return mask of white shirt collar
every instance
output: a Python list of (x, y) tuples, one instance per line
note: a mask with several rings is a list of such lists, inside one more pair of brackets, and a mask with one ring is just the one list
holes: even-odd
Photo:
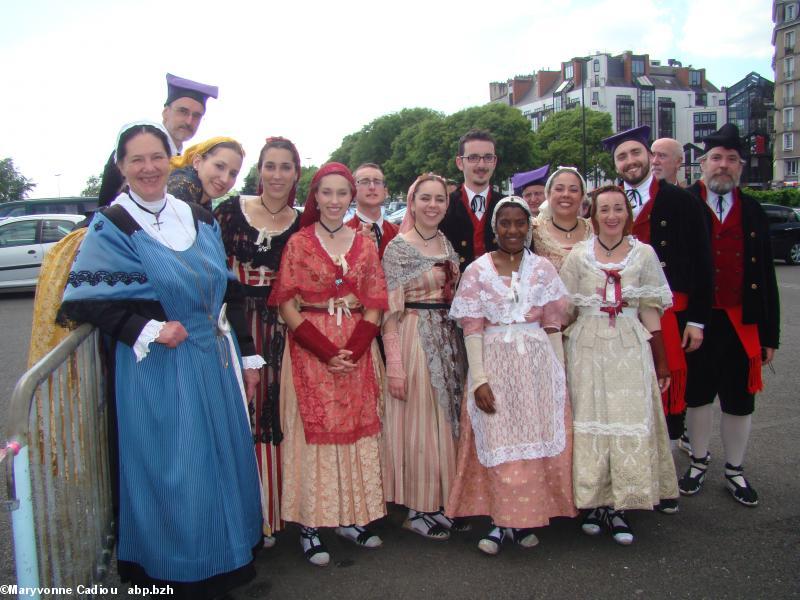
[(649, 200), (649, 194), (650, 186), (653, 179), (653, 175), (651, 171), (646, 178), (636, 186), (631, 186), (628, 182), (624, 182), (624, 190), (634, 189), (638, 190), (644, 199), (645, 195)]
[(471, 202), (474, 196), (479, 194), (483, 196), (484, 200), (488, 200), (488, 195), (490, 187), (489, 185), (481, 191), (472, 191), (465, 183), (464, 187), (467, 193), (468, 198), (467, 199)]
[(381, 215), (378, 220), (374, 221), (362, 213), (357, 209), (355, 213), (357, 217), (362, 221), (369, 224), (377, 224), (382, 230), (384, 219), (382, 210)]

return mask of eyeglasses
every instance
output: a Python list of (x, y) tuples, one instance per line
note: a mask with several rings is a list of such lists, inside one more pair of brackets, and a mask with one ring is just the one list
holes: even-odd
[(385, 181), (382, 179), (374, 179), (364, 178), (356, 181), (356, 184), (360, 186), (367, 187), (371, 185), (377, 187), (381, 187), (385, 185)]
[(492, 164), (497, 160), (497, 156), (493, 154), (477, 155), (479, 154), (469, 154), (471, 155), (461, 156), (462, 160), (466, 160), (469, 164), (478, 164), (482, 160), (487, 164)]

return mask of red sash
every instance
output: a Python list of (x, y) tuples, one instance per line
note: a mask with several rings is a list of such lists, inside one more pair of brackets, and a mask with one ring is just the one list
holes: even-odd
[(473, 251), (474, 259), (478, 258), (485, 253), (484, 233), (484, 229), (486, 222), (488, 213), (489, 203), (492, 192), (490, 188), (485, 198), (485, 210), (482, 218), (478, 219), (471, 207), (469, 201), (465, 186), (462, 184), (462, 202), (472, 223), (473, 229)]
[(650, 244), (650, 215), (652, 211), (656, 196), (659, 190), (659, 181), (654, 175), (649, 188), (649, 200), (642, 208), (634, 222), (632, 230), (632, 234), (639, 240), (646, 244)]
[(670, 385), (666, 392), (662, 393), (662, 403), (665, 415), (675, 415), (680, 414), (686, 409), (685, 396), (687, 377), (687, 365), (676, 313), (686, 310), (688, 306), (688, 295), (681, 292), (673, 292), (673, 306), (666, 310), (661, 319), (661, 328), (671, 380)]
[[(757, 324), (743, 324), (742, 319), (742, 304), (732, 306), (714, 306), (714, 308), (725, 311), (743, 347), (749, 362), (748, 385), (748, 393), (754, 394), (763, 390), (761, 346)], [(701, 180), (699, 186), (701, 198), (709, 211), (716, 216), (715, 212), (707, 205), (707, 188)], [(733, 189), (733, 199), (734, 205), (741, 202), (738, 188)]]

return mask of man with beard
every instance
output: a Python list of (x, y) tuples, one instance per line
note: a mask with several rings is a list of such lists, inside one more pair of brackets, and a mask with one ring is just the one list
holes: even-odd
[(462, 272), (474, 260), (486, 252), (497, 248), (491, 228), (488, 224), (495, 205), (500, 199), (500, 195), (492, 189), (491, 179), (497, 163), (496, 144), (494, 137), (486, 130), (474, 129), (469, 131), (459, 139), (458, 152), (455, 161), (458, 168), (464, 175), (464, 184), (451, 194), (447, 212), (439, 227), (460, 257), (460, 268)]
[(673, 185), (678, 185), (678, 173), (683, 161), (683, 151), (679, 142), (672, 138), (659, 138), (653, 142), (651, 147), (652, 161), (652, 171), (654, 176), (658, 179), (662, 179)]
[[(709, 318), (711, 307), (712, 269), (709, 236), (703, 207), (695, 198), (677, 186), (655, 177), (651, 170), (649, 144), (650, 127), (642, 126), (615, 135), (603, 140), (604, 146), (612, 152), (617, 172), (624, 182), (624, 190), (632, 206), (634, 218), (633, 234), (641, 241), (649, 244), (655, 249), (673, 294), (673, 306), (665, 312), (661, 322), (663, 336), (672, 383), (662, 396), (670, 438), (676, 441), (683, 432), (683, 417), (687, 376), (686, 356), (701, 347), (704, 335), (703, 329)], [(662, 500), (658, 508), (664, 512), (677, 512), (677, 500)]]
[(387, 189), (384, 174), (380, 166), (374, 163), (364, 163), (357, 167), (353, 173), (356, 183), (356, 215), (346, 223), (349, 228), (366, 232), (376, 243), (382, 260), (384, 251), (390, 241), (397, 235), (399, 227), (385, 220), (383, 216), (382, 208), (387, 195)]
[[(183, 149), (183, 144), (194, 136), (205, 113), (206, 102), (209, 97), (218, 98), (218, 87), (178, 77), (168, 73), (166, 77), (168, 94), (162, 113), (162, 122), (167, 131), (172, 156), (180, 155)], [(113, 152), (104, 168), (99, 194), (99, 205), (104, 206), (114, 200), (124, 185), (124, 180), (116, 164)]]
[(719, 396), (721, 412), (720, 428), (726, 461), (725, 474), (726, 485), (736, 501), (750, 507), (758, 505), (758, 495), (743, 475), (743, 462), (750, 431), (755, 394), (763, 388), (761, 368), (772, 361), (779, 344), (779, 301), (767, 217), (758, 202), (741, 191), (738, 186), (743, 166), (741, 137), (736, 126), (727, 123), (720, 130), (704, 139), (705, 153), (700, 159), (702, 178), (689, 189), (703, 204), (710, 221), (712, 254), (715, 271), (712, 314), (705, 329), (705, 341), (700, 350), (688, 356), (687, 412), (686, 421), (692, 448), (691, 465), (679, 482), (680, 492), (685, 495), (697, 494), (703, 485), (709, 460), (708, 447), (712, 424), (712, 406), (715, 396)]

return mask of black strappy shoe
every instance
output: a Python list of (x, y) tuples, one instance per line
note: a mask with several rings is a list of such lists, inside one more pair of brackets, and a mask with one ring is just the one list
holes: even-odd
[(695, 495), (701, 491), (706, 475), (707, 468), (709, 463), (708, 453), (704, 458), (700, 459), (693, 456), (691, 458), (691, 463), (688, 469), (678, 483), (680, 494), (688, 496)]
[(749, 507), (753, 507), (757, 506), (759, 501), (758, 495), (743, 475), (743, 469), (741, 465), (736, 467), (726, 463), (725, 466), (726, 471), (725, 473), (726, 485), (735, 500), (741, 504)]
[[(440, 541), (447, 541), (450, 537), (450, 531), (445, 527), (438, 523), (432, 514), (423, 512), (416, 512), (416, 514), (409, 517), (403, 522), (402, 527), (425, 538)], [(414, 527), (414, 523), (420, 521), (424, 524), (425, 528)]]
[(489, 533), (479, 541), (478, 546), (479, 549), (486, 554), (493, 556), (499, 553), (503, 542), (505, 538), (505, 528), (492, 525)]
[[(307, 561), (313, 565), (323, 567), (328, 565), (330, 561), (330, 555), (326, 547), (320, 538), (318, 528), (301, 527), (300, 538), (301, 536), (301, 546), (304, 550), (304, 556)], [(309, 541), (309, 546), (306, 550), (303, 540)]]
[(631, 527), (627, 519), (624, 511), (617, 511), (610, 509), (607, 512), (607, 522), (614, 541), (621, 545), (629, 545), (633, 543), (634, 539), (634, 535)]

